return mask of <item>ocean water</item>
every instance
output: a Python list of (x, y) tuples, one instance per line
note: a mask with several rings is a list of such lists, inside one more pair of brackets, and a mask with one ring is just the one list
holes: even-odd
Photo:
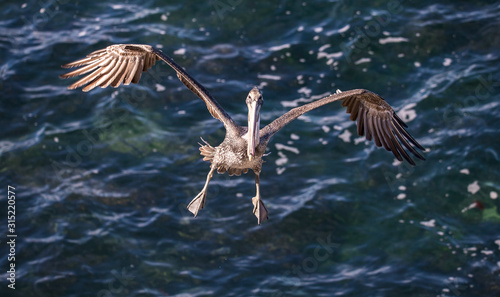
[[(0, 125), (0, 296), (116, 297), (135, 296), (500, 296), (500, 128), (500, 1), (249, 1), (239, 0), (197, 1), (26, 1), (5, 0), (0, 3)], [(302, 116), (273, 137), (261, 176), (261, 194), (270, 213), (269, 220), (258, 226), (250, 202), (255, 193), (253, 172), (241, 176), (215, 175), (209, 187), (206, 206), (195, 219), (185, 207), (202, 188), (210, 165), (202, 160), (198, 149), (201, 137), (214, 146), (222, 141), (225, 131), (221, 123), (209, 115), (203, 102), (182, 85), (167, 65), (159, 63), (135, 85), (84, 92), (66, 88), (77, 79), (62, 80), (57, 77), (66, 71), (59, 66), (114, 43), (144, 43), (160, 48), (200, 81), (240, 125), (246, 122), (245, 96), (253, 86), (259, 86), (265, 96), (261, 122), (265, 125), (288, 110), (339, 90), (364, 88), (382, 95), (408, 124), (410, 133), (428, 150), (415, 167), (396, 161), (392, 154), (359, 137), (340, 104), (328, 105)]]

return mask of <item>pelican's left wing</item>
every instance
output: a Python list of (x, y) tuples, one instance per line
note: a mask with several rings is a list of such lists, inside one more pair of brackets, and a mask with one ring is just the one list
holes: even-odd
[(154, 65), (156, 61), (161, 59), (176, 71), (178, 77), (182, 83), (206, 103), (208, 109), (212, 116), (222, 121), (227, 128), (231, 128), (235, 127), (235, 123), (218, 103), (200, 83), (193, 78), (181, 67), (170, 58), (159, 50), (148, 45), (136, 44), (116, 44), (103, 49), (92, 52), (87, 57), (61, 66), (65, 68), (82, 67), (66, 74), (61, 75), (60, 78), (69, 78), (85, 74), (91, 72), (67, 88), (74, 89), (87, 85), (82, 89), (85, 93), (99, 86), (104, 89), (110, 85), (115, 88), (122, 84), (127, 85), (131, 83), (138, 83), (141, 77), (142, 72), (146, 71)]
[(283, 127), (303, 114), (314, 109), (329, 103), (340, 100), (342, 101), (342, 106), (347, 107), (347, 113), (350, 113), (350, 119), (354, 121), (357, 120), (357, 131), (360, 136), (365, 135), (367, 140), (373, 139), (376, 145), (379, 147), (383, 146), (386, 150), (391, 151), (398, 160), (403, 161), (404, 157), (411, 165), (416, 165), (403, 147), (404, 145), (413, 155), (422, 160), (426, 160), (413, 146), (423, 151), (426, 150), (404, 129), (408, 127), (397, 115), (388, 103), (381, 97), (376, 94), (364, 89), (356, 89), (337, 93), (293, 109), (278, 118), (265, 127), (260, 131), (261, 137), (267, 140)]

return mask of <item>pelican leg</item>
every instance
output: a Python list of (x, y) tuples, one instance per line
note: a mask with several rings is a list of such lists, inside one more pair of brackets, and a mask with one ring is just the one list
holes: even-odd
[(256, 191), (256, 196), (252, 198), (252, 202), (254, 206), (253, 211), (254, 215), (256, 216), (258, 220), (258, 221), (259, 226), (261, 222), (268, 219), (268, 212), (263, 202), (260, 197), (260, 179), (259, 177), (260, 173), (255, 173)]
[(188, 204), (187, 209), (194, 214), (194, 217), (196, 217), (198, 213), (203, 207), (205, 203), (207, 187), (212, 177), (216, 167), (212, 166), (210, 171), (207, 176), (206, 182), (201, 192)]

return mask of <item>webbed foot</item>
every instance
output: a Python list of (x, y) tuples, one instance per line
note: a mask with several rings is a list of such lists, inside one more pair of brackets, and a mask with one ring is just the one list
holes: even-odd
[(259, 226), (261, 222), (268, 219), (268, 212), (262, 200), (258, 196), (252, 198), (252, 202), (254, 206), (253, 211), (254, 215), (256, 216), (258, 220), (258, 222)]
[(206, 193), (206, 189), (204, 189), (188, 204), (187, 208), (190, 212), (194, 214), (194, 217), (196, 217), (199, 211), (199, 210), (203, 209), (204, 203), (205, 205)]

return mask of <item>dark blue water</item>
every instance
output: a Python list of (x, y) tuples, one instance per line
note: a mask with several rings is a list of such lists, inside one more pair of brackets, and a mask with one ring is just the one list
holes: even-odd
[[(49, 1), (2, 1), (0, 24), (0, 165), (0, 296), (395, 296), (500, 296), (500, 156), (500, 1), (491, 1), (318, 1), (125, 1)], [(264, 91), (263, 125), (290, 109), (341, 89), (366, 88), (383, 96), (409, 125), (409, 130), (428, 151), (415, 168), (396, 161), (392, 155), (357, 136), (355, 127), (339, 104), (323, 107), (296, 120), (274, 136), (261, 176), (261, 193), (270, 214), (270, 220), (257, 227), (250, 200), (256, 194), (253, 173), (241, 176), (215, 175), (209, 187), (206, 206), (194, 220), (185, 207), (202, 188), (210, 165), (202, 160), (197, 147), (201, 137), (216, 146), (226, 134), (221, 123), (209, 115), (203, 102), (184, 87), (169, 67), (160, 63), (136, 85), (83, 92), (65, 89), (74, 80), (60, 80), (61, 65), (114, 43), (144, 43), (159, 47), (205, 85), (237, 122), (246, 123), (245, 96), (254, 85)], [(9, 232), (7, 195), (15, 196), (15, 228)], [(15, 264), (15, 290), (8, 287), (10, 264)], [(15, 235), (14, 259), (10, 258), (9, 235)]]

